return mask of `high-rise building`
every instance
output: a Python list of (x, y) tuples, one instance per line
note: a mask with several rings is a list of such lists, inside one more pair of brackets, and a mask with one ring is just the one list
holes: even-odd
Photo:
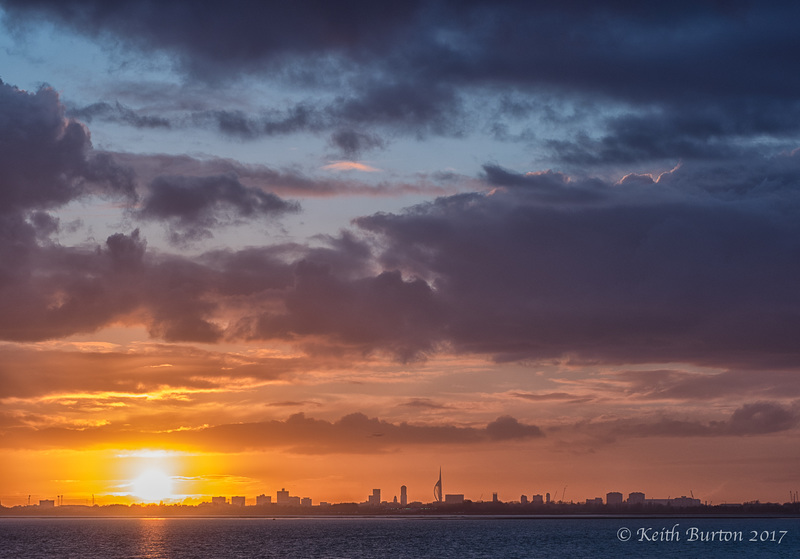
[(381, 503), (381, 489), (373, 489), (373, 493), (368, 498), (368, 504), (372, 506), (379, 506)]
[(544, 502), (543, 496), (540, 494), (536, 494), (532, 496), (532, 501), (531, 499), (532, 504), (543, 504)]
[(243, 496), (232, 496), (231, 499), (231, 505), (236, 506), (244, 507), (245, 505), (246, 498)]
[(492, 501), (494, 503), (498, 503), (498, 496), (497, 492), (493, 492)]
[(552, 503), (551, 502), (551, 496), (549, 492), (547, 492), (546, 495), (546, 504)]
[(522, 494), (520, 498), (520, 503), (524, 505), (527, 504), (528, 504), (528, 499), (527, 495)]
[(312, 499), (307, 497), (301, 499), (300, 506), (305, 507), (311, 507), (312, 505)]
[(441, 466), (440, 471), (439, 478), (433, 489), (434, 497), (435, 502), (442, 502), (443, 491), (442, 486), (442, 481)]
[(400, 505), (403, 506), (407, 506), (408, 501), (407, 500), (407, 487), (403, 484), (400, 489)]
[(270, 504), (272, 503), (271, 497), (264, 494), (263, 494), (256, 496), (256, 505), (258, 506), (262, 506)]
[(279, 491), (277, 491), (277, 496), (276, 503), (279, 505), (286, 505), (290, 504), (289, 493), (284, 487)]
[(223, 505), (227, 504), (227, 498), (223, 496), (219, 496), (215, 497), (212, 497), (211, 501), (212, 505)]

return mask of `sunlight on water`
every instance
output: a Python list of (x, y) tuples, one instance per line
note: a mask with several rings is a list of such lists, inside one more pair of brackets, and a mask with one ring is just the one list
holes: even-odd
[(145, 519), (139, 519), (139, 535), (140, 546), (139, 557), (150, 559), (158, 559), (168, 557), (167, 550), (167, 526), (168, 520), (161, 518), (149, 518)]

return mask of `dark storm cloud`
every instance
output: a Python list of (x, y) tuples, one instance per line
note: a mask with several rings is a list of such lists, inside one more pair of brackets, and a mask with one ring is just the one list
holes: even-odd
[(572, 178), (556, 173), (517, 174), (487, 166), (486, 179), (504, 187), (489, 195), (467, 194), (443, 198), (398, 214), (378, 214), (356, 220), (359, 227), (383, 237), (382, 265), (427, 279), (440, 308), (438, 326), (427, 335), (451, 343), (460, 351), (493, 353), (500, 359), (566, 357), (612, 362), (673, 361), (731, 365), (741, 359), (767, 366), (799, 360), (793, 333), (800, 329), (800, 300), (795, 286), (800, 278), (800, 227), (796, 224), (800, 155), (792, 153), (769, 160), (746, 160), (731, 168), (685, 165), (655, 180), (647, 176), (629, 177), (618, 185)]
[(0, 194), (0, 214), (58, 207), (90, 193), (116, 195), (134, 197), (133, 182), (129, 175), (106, 158), (93, 156), (89, 131), (77, 121), (66, 119), (57, 93), (49, 87), (43, 87), (33, 94), (0, 82)]
[(795, 147), (800, 119), (800, 104), (795, 102), (776, 103), (756, 98), (747, 101), (717, 102), (695, 107), (688, 105), (665, 107), (642, 114), (618, 116), (607, 119), (603, 124), (604, 132), (597, 138), (582, 134), (568, 140), (550, 140), (546, 141), (556, 161), (579, 169), (597, 165), (616, 165), (655, 160), (669, 161), (686, 160), (731, 160), (748, 155), (753, 148), (745, 144), (747, 139), (767, 136), (771, 137), (771, 146), (762, 148), (764, 154), (775, 153), (777, 144), (790, 149)]
[(177, 54), (188, 71), (206, 77), (267, 68), (273, 62), (295, 63), (327, 52), (360, 63), (384, 59), (386, 68), (397, 67), (394, 76), (441, 76), (438, 81), (553, 84), (596, 89), (626, 96), (680, 96), (688, 99), (695, 93), (731, 94), (765, 92), (790, 98), (800, 85), (800, 79), (784, 71), (798, 40), (793, 24), (799, 8), (792, 2), (677, 2), (666, 8), (643, 7), (635, 2), (485, 2), (408, 2), (390, 6), (355, 0), (330, 5), (314, 1), (270, 5), (249, 1), (205, 3), (201, 9), (188, 0), (174, 0), (169, 2), (77, 0), (70, 2), (5, 0), (4, 5), (11, 19), (44, 15), (90, 36), (121, 38), (142, 49), (163, 49)]
[[(548, 92), (578, 100), (591, 97), (622, 102), (635, 109), (630, 119), (612, 119), (600, 139), (562, 139), (551, 145), (566, 161), (628, 161), (648, 157), (687, 157), (707, 151), (716, 156), (734, 151), (734, 142), (703, 139), (720, 133), (753, 138), (777, 128), (790, 135), (798, 130), (796, 118), (800, 73), (791, 71), (800, 42), (795, 26), (800, 10), (795, 2), (673, 2), (667, 7), (646, 6), (631, 1), (599, 2), (440, 1), (385, 4), (354, 0), (329, 5), (312, 0), (276, 5), (245, 1), (205, 3), (201, 9), (188, 0), (156, 1), (44, 0), (4, 0), (10, 25), (43, 16), (86, 35), (148, 52), (156, 50), (171, 53), (188, 76), (216, 84), (245, 74), (262, 75), (310, 90), (318, 87), (335, 93), (336, 101), (300, 104), (284, 113), (256, 119), (233, 109), (207, 113), (223, 132), (244, 138), (267, 134), (380, 125), (416, 135), (434, 134), (459, 135), (474, 125), (474, 113), (464, 102), (473, 94), (485, 99), (503, 90), (527, 95)], [(636, 144), (637, 130), (652, 124), (665, 135)], [(502, 114), (515, 119), (520, 112), (510, 105)], [(512, 138), (501, 122), (496, 130), (504, 138)], [(127, 111), (114, 110), (114, 118), (126, 119)], [(645, 119), (634, 115), (656, 109)]]
[(260, 338), (276, 338), (299, 339), (306, 337), (323, 336), (338, 344), (360, 348), (366, 351), (385, 350), (405, 361), (414, 359), (425, 353), (435, 351), (437, 342), (443, 338), (439, 331), (443, 324), (442, 306), (429, 285), (420, 279), (407, 280), (398, 272), (384, 272), (376, 276), (347, 280), (332, 271), (330, 267), (304, 260), (296, 266), (293, 288), (284, 297), (285, 312), (263, 314), (252, 323), (251, 337)]
[(120, 320), (133, 320), (147, 327), (152, 336), (169, 341), (215, 342), (223, 338), (223, 327), (214, 320), (224, 307), (221, 303), (229, 298), (240, 303), (248, 297), (258, 298), (254, 308), (274, 302), (276, 288), (286, 288), (291, 279), (291, 266), (282, 260), (280, 248), (238, 253), (234, 256), (218, 253), (207, 255), (199, 263), (176, 256), (147, 254), (145, 242), (136, 230), (131, 235), (117, 234), (110, 236), (103, 247), (71, 248), (54, 245), (38, 246), (32, 227), (21, 222), (13, 238), (6, 236), (0, 244), (0, 250), (6, 258), (0, 268), (0, 298), (4, 311), (0, 317), (0, 338), (8, 340), (43, 340), (57, 338), (80, 332), (91, 332)]
[(148, 192), (136, 214), (139, 218), (169, 223), (172, 230), (171, 238), (176, 242), (211, 237), (213, 228), (243, 219), (268, 218), (299, 211), (299, 203), (285, 201), (274, 194), (242, 185), (234, 174), (200, 177), (176, 176), (160, 176), (149, 185)]

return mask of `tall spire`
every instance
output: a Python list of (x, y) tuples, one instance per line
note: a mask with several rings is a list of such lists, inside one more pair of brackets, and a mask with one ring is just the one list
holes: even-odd
[(434, 490), (433, 490), (435, 502), (442, 502), (442, 479), (441, 466), (440, 470), (438, 482), (434, 486)]

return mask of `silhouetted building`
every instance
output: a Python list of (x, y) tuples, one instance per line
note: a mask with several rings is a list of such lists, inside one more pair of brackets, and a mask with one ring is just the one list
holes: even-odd
[(606, 496), (606, 505), (621, 505), (623, 502), (623, 497), (622, 493), (616, 492), (609, 492)]
[(289, 500), (290, 496), (289, 497), (289, 492), (283, 488), (279, 491), (277, 491), (276, 500), (277, 505), (286, 505), (290, 504)]
[(246, 502), (246, 498), (243, 496), (232, 496), (231, 499), (231, 505), (235, 506), (244, 507)]
[(442, 488), (442, 483), (441, 466), (440, 471), (439, 478), (437, 482), (434, 486), (434, 490), (433, 490), (435, 502), (442, 502), (443, 489)]
[(39, 503), (39, 507), (46, 508), (54, 508), (55, 506), (55, 500), (40, 500)]
[(256, 505), (258, 506), (262, 506), (270, 504), (272, 503), (271, 497), (264, 494), (263, 494), (256, 496)]
[(379, 506), (381, 503), (381, 489), (373, 489), (373, 493), (368, 498), (368, 504), (371, 506)]
[(628, 495), (627, 503), (632, 505), (645, 504), (645, 494), (641, 492), (633, 492)]
[(658, 499), (645, 499), (644, 502), (648, 505), (656, 505), (669, 506), (681, 508), (687, 507), (698, 506), (702, 504), (700, 500), (684, 496), (678, 498)]
[(212, 505), (223, 505), (227, 504), (227, 498), (223, 496), (219, 496), (215, 497), (212, 497), (211, 501)]
[(407, 506), (407, 487), (403, 484), (400, 489), (400, 505), (403, 506)]
[(544, 502), (543, 496), (540, 494), (537, 494), (533, 495), (531, 500), (532, 504), (543, 504)]
[(498, 496), (497, 492), (493, 492), (492, 501), (494, 503), (499, 503)]
[(464, 494), (449, 494), (445, 496), (445, 504), (464, 504)]
[(528, 498), (527, 496), (523, 494), (520, 498), (520, 503), (524, 505), (528, 504)]
[(287, 504), (291, 506), (300, 506), (301, 504), (301, 498), (298, 496), (290, 496), (288, 499)]
[(300, 504), (301, 507), (312, 507), (312, 499), (307, 497), (301, 499)]
[(589, 505), (602, 505), (603, 501), (602, 497), (596, 497), (598, 498), (590, 499), (586, 499), (586, 504)]
[(551, 501), (551, 496), (549, 492), (547, 492), (546, 495), (546, 504), (549, 504)]

